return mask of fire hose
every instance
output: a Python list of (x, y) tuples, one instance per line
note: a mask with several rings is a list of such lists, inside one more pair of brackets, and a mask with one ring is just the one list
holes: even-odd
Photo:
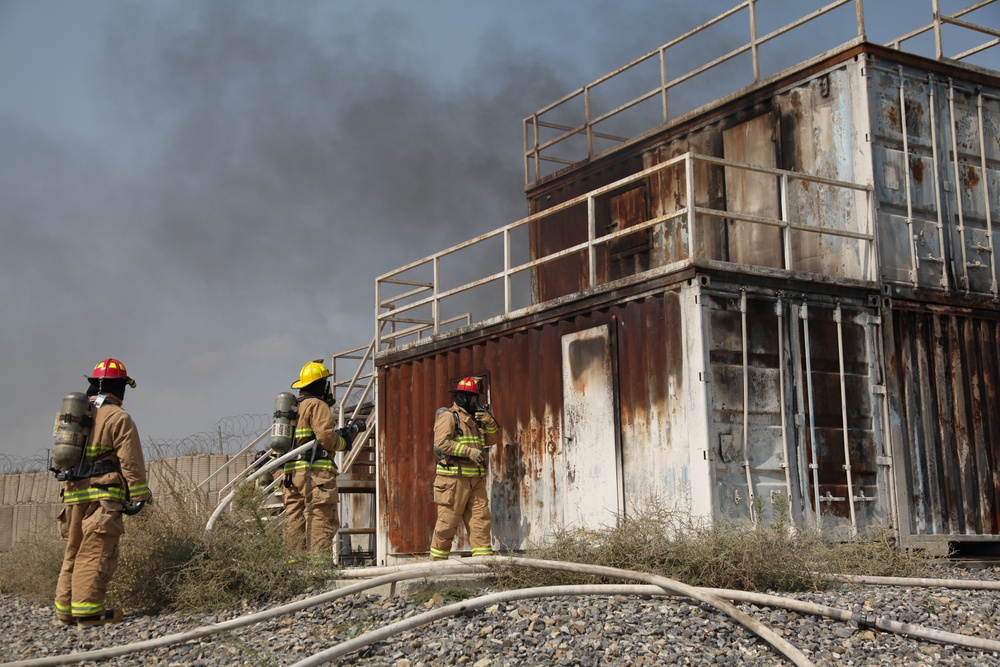
[[(383, 627), (337, 645), (297, 663), (293, 667), (321, 664), (396, 634), (441, 618), (494, 604), (498, 601), (572, 595), (673, 595), (660, 581), (687, 588), (702, 596), (786, 609), (821, 616), (940, 643), (947, 643), (983, 651), (1000, 651), (1000, 641), (964, 635), (768, 594), (724, 589), (694, 588), (656, 575), (589, 565), (513, 557), (495, 556), (483, 558), (449, 560), (441, 563), (421, 564), (344, 571), (343, 575), (350, 577), (375, 577), (342, 588), (264, 611), (158, 638), (105, 649), (3, 663), (0, 667), (37, 667), (72, 664), (89, 660), (101, 660), (180, 643), (250, 625), (331, 601), (373, 588), (405, 580), (461, 574), (484, 574), (488, 565), (506, 564), (657, 582), (645, 585), (606, 585), (542, 587), (494, 593), (436, 609)], [(825, 575), (829, 578), (880, 585), (915, 586), (996, 590), (1000, 582), (965, 580), (919, 579)], [(803, 655), (803, 661), (794, 664), (812, 665)]]

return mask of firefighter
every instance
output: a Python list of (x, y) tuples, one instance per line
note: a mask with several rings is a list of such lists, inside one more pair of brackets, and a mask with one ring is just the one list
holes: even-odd
[(315, 439), (314, 447), (284, 465), (284, 489), (282, 495), (285, 508), (286, 534), (290, 548), (323, 557), (332, 555), (333, 540), (339, 525), (337, 514), (338, 502), (337, 478), (338, 468), (332, 457), (337, 451), (350, 451), (354, 435), (363, 427), (363, 423), (353, 422), (342, 428), (337, 428), (337, 422), (331, 410), (334, 401), (329, 380), (330, 373), (319, 359), (303, 365), (298, 380), (290, 386), (299, 390), (297, 423), (295, 428), (293, 448)]
[(109, 358), (99, 362), (88, 379), (89, 387), (86, 393), (92, 407), (92, 426), (78, 464), (59, 477), (64, 480), (60, 494), (64, 504), (58, 518), (61, 537), (67, 542), (55, 594), (56, 617), (60, 622), (94, 627), (122, 619), (122, 610), (105, 608), (106, 589), (118, 565), (118, 544), (124, 529), (123, 515), (135, 515), (150, 499), (143, 453), (137, 428), (130, 415), (121, 408), (126, 386), (135, 388), (136, 384), (120, 360)]
[(489, 449), (499, 441), (499, 426), (488, 408), (479, 405), (480, 385), (476, 377), (465, 377), (450, 391), (453, 395), (453, 403), (450, 408), (438, 410), (434, 427), (434, 450), (438, 458), (434, 483), (434, 502), (437, 507), (437, 518), (430, 550), (432, 560), (448, 558), (459, 523), (464, 525), (469, 538), (473, 556), (488, 556), (494, 554), (491, 545), (491, 516), (487, 494), (487, 458)]

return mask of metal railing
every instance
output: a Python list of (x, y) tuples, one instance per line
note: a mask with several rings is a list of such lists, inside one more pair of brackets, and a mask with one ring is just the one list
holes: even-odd
[[(836, 0), (763, 35), (758, 35), (757, 4), (765, 0), (745, 0), (722, 14), (542, 108), (523, 120), (525, 186), (560, 169), (603, 154), (679, 116), (671, 113), (670, 96), (674, 89), (708, 72), (717, 73), (721, 67), (742, 56), (749, 54), (749, 75), (742, 84), (735, 83), (725, 92), (730, 93), (762, 81), (760, 47), (828, 15), (846, 5), (854, 5), (856, 32), (842, 46), (864, 42), (866, 38), (864, 0)], [(744, 11), (747, 17), (748, 41), (700, 66), (677, 75), (669, 72), (673, 62), (668, 59), (668, 51), (682, 44), (688, 46), (709, 29)], [(940, 14), (938, 0), (932, 0), (933, 23), (885, 44), (899, 49), (901, 43), (933, 30), (938, 60), (944, 60), (941, 28), (945, 24), (1000, 38), (998, 29), (965, 21), (960, 18), (997, 0), (986, 0), (949, 15)], [(636, 96), (602, 113), (595, 112), (593, 98), (595, 91), (608, 89), (628, 76), (643, 77), (641, 67), (645, 65), (652, 70), (654, 63), (658, 72), (655, 83)], [(643, 117), (636, 123), (641, 129), (624, 134), (608, 128), (612, 121), (624, 122), (626, 112), (638, 113), (643, 103), (655, 104), (658, 99), (657, 110), (642, 106)], [(995, 39), (946, 59), (961, 60), (996, 46), (1000, 41)], [(718, 75), (713, 82), (731, 74), (727, 72)], [(648, 76), (642, 80), (648, 87), (650, 83)], [(571, 122), (559, 122), (568, 115)], [(832, 20), (822, 23), (825, 29)]]
[[(356, 418), (363, 409), (366, 401), (373, 390), (374, 369), (373, 363), (374, 338), (371, 343), (334, 354), (331, 359), (331, 388), (337, 405), (339, 425), (343, 425), (346, 419)], [(344, 361), (355, 366), (349, 379), (339, 379), (344, 377), (342, 372)], [(350, 414), (344, 414), (348, 408), (352, 408)]]
[[(331, 355), (331, 388), (337, 401), (338, 423), (342, 426), (346, 420), (356, 418), (371, 403), (366, 403), (369, 395), (373, 395), (376, 375), (373, 369), (372, 360), (375, 343), (374, 338), (372, 343)], [(262, 470), (282, 472), (273, 458), (262, 458), (254, 461), (231, 480), (219, 493), (219, 503), (207, 528), (210, 532), (213, 523), (222, 509), (231, 503), (235, 486), (240, 483), (262, 477)], [(359, 453), (364, 449), (362, 445), (368, 441), (376, 431), (376, 418), (369, 418), (366, 423), (366, 429), (354, 438), (358, 445), (349, 452), (339, 455), (341, 459), (338, 466), (342, 472), (349, 472)], [(260, 445), (269, 449), (270, 428), (255, 438), (238, 453), (235, 458), (250, 451)], [(337, 380), (338, 368), (342, 369), (345, 361), (358, 363), (349, 380)], [(190, 492), (193, 496), (231, 464), (227, 464), (213, 473)], [(308, 444), (295, 449), (296, 453), (307, 451), (315, 442), (311, 440)], [(274, 480), (264, 492), (265, 501), (278, 480)], [(283, 462), (289, 458), (286, 453), (279, 458)], [(376, 415), (373, 408), (370, 415)], [(345, 414), (349, 407), (351, 413)]]
[[(872, 187), (784, 170), (736, 162), (693, 153), (687, 153), (442, 251), (378, 277), (376, 288), (378, 306), (375, 348), (382, 351), (458, 328), (448, 326), (456, 321), (481, 324), (498, 317), (516, 316), (543, 307), (554, 299), (539, 299), (540, 270), (558, 260), (586, 255), (586, 291), (610, 282), (601, 272), (610, 244), (624, 236), (671, 225), (683, 244), (673, 260), (613, 281), (615, 285), (638, 281), (686, 267), (696, 261), (715, 264), (735, 271), (754, 271), (754, 264), (730, 259), (702, 241), (720, 224), (735, 222), (753, 228), (771, 228), (779, 230), (772, 240), (771, 255), (780, 257), (779, 266), (767, 265), (767, 270), (785, 277), (820, 272), (825, 278), (842, 279), (872, 285), (877, 284), (874, 225), (874, 200)], [(674, 210), (619, 230), (598, 235), (597, 202), (657, 176), (667, 170), (674, 170), (684, 202)], [(743, 172), (773, 178), (778, 206), (777, 216), (771, 217), (697, 204), (697, 197), (708, 188), (705, 183), (695, 183), (695, 173), (704, 174), (713, 168), (731, 176)], [(517, 264), (511, 259), (516, 255), (530, 256), (530, 249), (512, 247), (512, 237), (517, 230), (538, 224), (537, 237), (543, 237), (545, 222), (573, 210), (587, 222), (587, 239)], [(502, 240), (502, 269), (453, 287), (445, 287), (442, 280), (442, 263), (446, 260), (477, 249), (495, 239)], [(474, 298), (476, 309), (458, 318), (442, 317), (442, 303), (498, 283), (503, 286), (496, 303)], [(801, 235), (813, 235), (834, 249), (839, 261), (820, 268), (805, 266), (795, 250), (801, 243)], [(527, 275), (530, 279), (521, 281), (521, 292), (515, 291), (515, 278)], [(454, 262), (467, 269), (471, 262)], [(515, 301), (528, 305), (515, 307)]]
[[(935, 47), (935, 56), (937, 60), (952, 60), (961, 61), (994, 47), (1000, 44), (1000, 30), (963, 20), (960, 18), (993, 3), (997, 0), (983, 0), (950, 15), (940, 13), (940, 0), (932, 0), (932, 7), (934, 20), (929, 24), (908, 33), (891, 41), (886, 45), (899, 50), (904, 42), (929, 32), (933, 32)], [(946, 56), (944, 52), (942, 26), (951, 25), (973, 32), (991, 36), (995, 38), (952, 56)]]
[[(348, 420), (356, 419), (365, 411), (368, 417), (365, 430), (355, 436), (356, 446), (349, 452), (340, 455), (339, 468), (343, 473), (349, 473), (354, 463), (368, 441), (377, 430), (377, 410), (374, 406), (376, 374), (374, 370), (373, 360), (376, 341), (374, 337), (371, 343), (344, 351), (332, 356), (331, 365), (331, 388), (334, 394), (338, 411), (338, 421), (341, 426)], [(338, 380), (338, 368), (343, 368), (343, 362), (355, 363), (356, 367), (349, 380)]]

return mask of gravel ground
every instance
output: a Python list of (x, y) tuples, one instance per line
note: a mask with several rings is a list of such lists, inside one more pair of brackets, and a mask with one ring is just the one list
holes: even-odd
[[(790, 664), (768, 644), (718, 612), (677, 598), (609, 597), (564, 597), (496, 604), (484, 610), (440, 620), (332, 662), (336, 665), (409, 667), (452, 665), (479, 667), (638, 665), (732, 665), (765, 666)], [(444, 604), (440, 599), (417, 605), (403, 598), (361, 594), (226, 633), (96, 663), (92, 661), (74, 664), (199, 666), (248, 665), (289, 665), (362, 633)], [(1000, 664), (1000, 654), (923, 641), (796, 612), (744, 604), (737, 606), (763, 622), (805, 653), (817, 666), (894, 665), (923, 666)], [(7, 632), (0, 646), (0, 661), (6, 663), (129, 644), (233, 618), (265, 608), (249, 606), (212, 616), (129, 614), (118, 624), (95, 628), (78, 628), (57, 623), (50, 607), (0, 595), (0, 622)], [(897, 587), (845, 586), (834, 590), (791, 595), (797, 599), (983, 638), (1000, 640), (1000, 592)], [(944, 578), (1000, 580), (1000, 567), (972, 568), (942, 567), (934, 575)], [(324, 592), (316, 589), (294, 600)]]

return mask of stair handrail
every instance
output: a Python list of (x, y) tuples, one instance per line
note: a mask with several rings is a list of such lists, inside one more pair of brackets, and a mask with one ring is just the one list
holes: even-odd
[[(357, 418), (367, 399), (375, 387), (376, 372), (363, 373), (365, 367), (373, 358), (377, 343), (377, 337), (373, 337), (361, 357), (350, 357), (349, 355), (362, 349), (360, 346), (334, 355), (332, 366), (336, 370), (336, 359), (341, 358), (360, 359), (351, 379), (345, 383), (338, 383), (334, 377), (335, 386), (344, 389), (343, 397), (338, 403), (338, 425), (343, 426), (345, 422), (345, 402), (354, 390), (361, 386), (361, 380), (367, 379), (360, 397), (356, 400), (348, 418), (352, 420)], [(348, 473), (366, 444), (376, 429), (376, 419), (369, 418), (363, 431), (355, 436), (354, 443), (358, 444), (349, 451), (342, 454), (339, 468), (342, 473)], [(369, 416), (376, 414), (373, 409)]]
[(348, 452), (344, 453), (340, 467), (341, 473), (349, 473), (360, 453), (364, 448), (363, 443), (367, 443), (374, 432), (377, 419), (369, 419), (366, 423), (366, 428), (360, 435), (356, 436), (354, 441), (360, 445), (354, 447)]
[[(248, 475), (245, 481), (250, 482), (255, 480), (270, 472), (279, 466), (312, 448), (316, 442), (314, 438), (298, 447), (293, 449), (282, 455), (267, 462), (256, 471)], [(227, 494), (219, 503), (206, 524), (206, 534), (211, 533), (213, 526), (224, 509), (230, 505), (235, 495), (235, 489)], [(234, 480), (233, 484), (239, 480)]]

